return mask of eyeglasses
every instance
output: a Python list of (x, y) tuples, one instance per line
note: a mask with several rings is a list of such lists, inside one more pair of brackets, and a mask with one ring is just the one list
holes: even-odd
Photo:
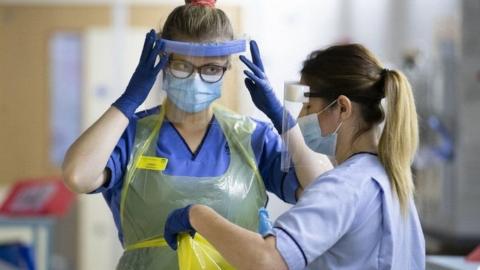
[(208, 64), (200, 66), (196, 66), (191, 63), (187, 61), (181, 60), (170, 60), (169, 63), (168, 69), (172, 76), (179, 79), (185, 79), (189, 77), (196, 71), (198, 72), (202, 81), (209, 83), (216, 83), (222, 79), (227, 68), (228, 67), (214, 64)]

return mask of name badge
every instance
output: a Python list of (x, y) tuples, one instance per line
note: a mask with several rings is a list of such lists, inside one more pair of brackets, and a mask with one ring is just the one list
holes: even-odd
[(168, 159), (167, 158), (153, 157), (145, 156), (141, 156), (138, 161), (136, 165), (136, 168), (150, 170), (160, 171), (164, 171), (165, 170), (168, 163)]

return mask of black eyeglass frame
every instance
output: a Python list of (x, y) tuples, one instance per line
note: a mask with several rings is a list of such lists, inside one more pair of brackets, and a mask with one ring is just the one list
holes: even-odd
[[(168, 62), (167, 69), (172, 76), (178, 79), (186, 79), (190, 77), (194, 72), (198, 73), (202, 81), (206, 82), (207, 83), (212, 83), (212, 84), (220, 81), (224, 77), (225, 73), (228, 68), (228, 62), (226, 66), (225, 66), (214, 64), (211, 63), (199, 66), (194, 65), (190, 62), (184, 60), (170, 59)], [(171, 72), (171, 68), (170, 66), (172, 62), (180, 62), (187, 65), (191, 66), (191, 71), (187, 76), (183, 77), (179, 77), (174, 74)], [(207, 67), (212, 67), (221, 68), (222, 72), (218, 80), (214, 81), (209, 81), (204, 79), (204, 74), (202, 74), (201, 69)]]

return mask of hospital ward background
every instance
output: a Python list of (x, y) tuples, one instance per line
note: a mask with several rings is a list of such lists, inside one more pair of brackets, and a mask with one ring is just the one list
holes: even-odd
[[(0, 0), (0, 269), (71, 270), (114, 269), (123, 250), (118, 238), (111, 212), (101, 195), (75, 195), (62, 184), (61, 166), (66, 151), (76, 138), (101, 115), (124, 90), (136, 66), (146, 32), (153, 28), (157, 31), (174, 7), (184, 3), (180, 0)], [(227, 13), (238, 36), (247, 39), (255, 39), (261, 47), (265, 67), (277, 96), (282, 100), (285, 82), (298, 80), (302, 62), (310, 51), (339, 43), (356, 42), (364, 44), (385, 61), (385, 66), (402, 70), (411, 82), (420, 119), (420, 145), (412, 167), (416, 189), (415, 200), (426, 241), (427, 269), (480, 269), (480, 67), (480, 0), (474, 0), (274, 0), (218, 0), (217, 5)], [(265, 121), (270, 120), (254, 106), (243, 81), (243, 68), (237, 56), (233, 56), (231, 69), (226, 75), (219, 103), (234, 111)], [(166, 97), (161, 88), (161, 80), (157, 80), (147, 99), (138, 110), (145, 110), (159, 104)], [(271, 218), (275, 219), (290, 207), (270, 193), (268, 207)]]

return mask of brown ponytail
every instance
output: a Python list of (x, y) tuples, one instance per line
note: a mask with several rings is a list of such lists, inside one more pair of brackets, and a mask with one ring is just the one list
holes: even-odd
[[(416, 110), (411, 88), (405, 76), (401, 72), (384, 69), (381, 64), (372, 53), (359, 43), (333, 46), (326, 49), (313, 52), (305, 62), (301, 72), (303, 81), (309, 85), (313, 96), (323, 98), (329, 103), (343, 95), (360, 105), (360, 114), (363, 120), (357, 130), (356, 136), (379, 126), (382, 121), (386, 123), (379, 143), (379, 157), (386, 170), (392, 185), (392, 190), (398, 197), (401, 209), (405, 214), (408, 207), (408, 201), (414, 189), (410, 167), (418, 144), (418, 127)], [(384, 112), (381, 102), (385, 97), (387, 101), (387, 113)]]
[(408, 206), (408, 201), (414, 190), (414, 186), (410, 167), (414, 157), (418, 144), (418, 123), (416, 110), (413, 95), (410, 84), (406, 78), (401, 72), (393, 70), (385, 70), (384, 75), (385, 77), (384, 88), (387, 104), (387, 110), (385, 118), (385, 125), (379, 143), (379, 156), (388, 174), (392, 184), (392, 188), (398, 197), (402, 211), (405, 213)]

